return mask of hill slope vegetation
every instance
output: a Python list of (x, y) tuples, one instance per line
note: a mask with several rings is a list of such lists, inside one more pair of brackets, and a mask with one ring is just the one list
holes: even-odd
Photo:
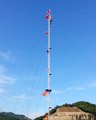
[[(67, 104), (67, 103), (61, 106), (57, 106), (50, 111), (50, 114), (52, 114), (56, 112), (57, 108), (61, 107), (68, 106), (74, 107), (75, 106), (85, 112), (90, 113), (96, 118), (96, 105), (88, 102), (82, 101), (77, 102), (72, 104)], [(35, 119), (36, 120), (44, 120), (42, 119), (46, 116), (44, 115), (45, 116), (41, 116)]]
[(17, 115), (13, 113), (9, 112), (10, 113), (2, 112), (0, 114), (0, 120), (32, 120), (23, 115)]

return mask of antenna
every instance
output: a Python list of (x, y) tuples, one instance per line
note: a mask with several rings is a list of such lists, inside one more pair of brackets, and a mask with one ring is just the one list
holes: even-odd
[(48, 47), (47, 51), (48, 57), (48, 87), (42, 94), (43, 96), (47, 96), (45, 95), (48, 94), (48, 113), (46, 115), (47, 120), (50, 120), (50, 116), (49, 118), (50, 112), (50, 107), (51, 109), (50, 104), (50, 91), (51, 93), (50, 84), (50, 78), (51, 74), (50, 69), (50, 54), (51, 50), (50, 43), (50, 26), (52, 22), (52, 18), (50, 10), (48, 10), (46, 16), (46, 18), (48, 22), (48, 32), (47, 30), (46, 35), (48, 35)]
[(50, 112), (50, 101), (51, 103), (50, 98), (50, 91), (51, 93), (50, 84), (50, 78), (51, 74), (50, 70), (51, 72), (50, 67), (50, 54), (51, 50), (50, 43), (50, 27), (52, 20), (52, 18), (50, 10), (47, 11), (48, 19), (48, 53), (47, 51), (48, 55), (48, 91), (47, 89), (48, 93), (48, 120), (50, 120), (49, 116)]

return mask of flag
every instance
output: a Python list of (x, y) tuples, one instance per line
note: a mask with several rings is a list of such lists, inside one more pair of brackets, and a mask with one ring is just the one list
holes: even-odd
[(48, 15), (51, 13), (50, 8), (47, 12)]
[(47, 21), (49, 17), (47, 14), (46, 17)]
[(50, 9), (47, 11), (46, 17), (47, 21), (51, 12)]
[(46, 91), (45, 90), (42, 94), (42, 96), (46, 96), (48, 92)]
[(48, 35), (48, 32), (45, 32), (46, 35)]
[(46, 115), (46, 120), (48, 120), (48, 112)]

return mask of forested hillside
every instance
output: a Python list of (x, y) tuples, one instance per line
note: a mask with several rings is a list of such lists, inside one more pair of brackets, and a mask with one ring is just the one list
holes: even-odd
[(0, 120), (32, 120), (23, 115), (17, 115), (13, 113), (9, 113), (4, 112), (0, 113)]
[[(82, 101), (77, 102), (72, 104), (66, 104), (68, 103), (61, 105), (63, 106), (57, 106), (50, 111), (50, 114), (52, 114), (56, 112), (57, 108), (65, 106), (69, 106), (74, 107), (75, 106), (85, 112), (91, 113), (92, 115), (96, 117), (96, 105), (88, 102)], [(41, 116), (35, 119), (36, 120), (44, 120), (42, 119), (46, 116), (44, 115), (45, 116)]]

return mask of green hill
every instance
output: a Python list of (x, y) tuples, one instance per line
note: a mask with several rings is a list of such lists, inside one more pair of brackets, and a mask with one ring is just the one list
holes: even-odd
[(88, 102), (81, 101), (79, 102), (73, 103), (73, 105), (81, 109), (82, 111), (90, 113), (96, 116), (96, 105)]
[(10, 113), (2, 112), (0, 114), (0, 120), (32, 120), (23, 115), (17, 115), (13, 113), (9, 112)]
[[(75, 106), (85, 112), (91, 113), (94, 117), (95, 115), (95, 119), (93, 120), (96, 120), (96, 105), (88, 102), (82, 101), (78, 101), (80, 102), (76, 102), (72, 104), (66, 104), (68, 103), (61, 105), (63, 106), (56, 106), (55, 108), (51, 109), (50, 114), (52, 114), (56, 112), (57, 108), (61, 107), (68, 106), (74, 107)], [(10, 113), (2, 112), (0, 114), (0, 120), (32, 120), (23, 115), (17, 115), (13, 113), (9, 112)], [(42, 116), (41, 116), (37, 118), (34, 119), (36, 120), (44, 120), (42, 119), (46, 116), (44, 115)]]
[[(69, 106), (74, 107), (75, 106), (85, 112), (91, 113), (94, 117), (95, 115), (95, 120), (96, 120), (96, 105), (88, 102), (82, 101), (77, 102), (72, 104), (67, 104), (67, 103), (61, 106), (57, 106), (50, 111), (50, 114), (52, 114), (56, 112), (57, 108), (65, 106)], [(36, 120), (44, 120), (42, 119), (46, 116), (44, 115), (45, 116), (41, 116), (35, 119)]]

